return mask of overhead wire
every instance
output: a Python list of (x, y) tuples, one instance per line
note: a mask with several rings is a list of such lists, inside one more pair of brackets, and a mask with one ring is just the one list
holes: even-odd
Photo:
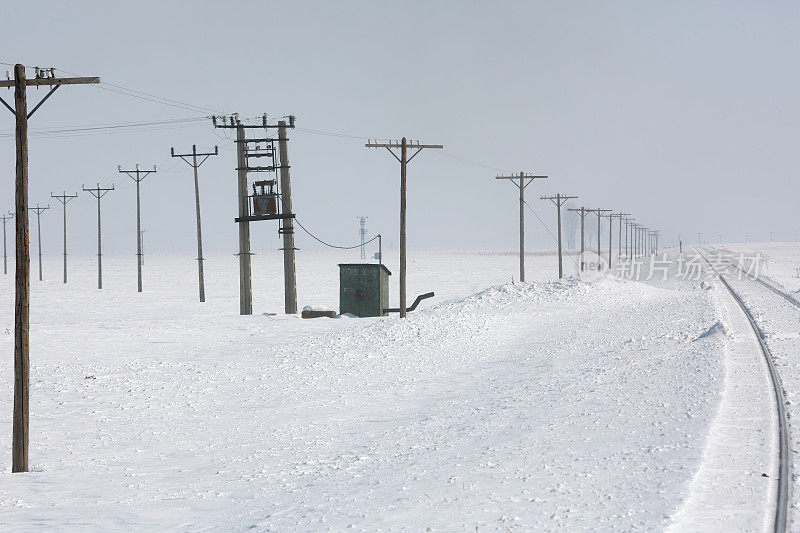
[[(539, 216), (534, 209), (530, 205), (527, 201), (523, 201), (523, 202), (535, 216), (548, 233), (558, 245), (558, 238), (554, 235), (550, 229)], [(572, 253), (568, 250), (561, 248), (567, 255), (575, 264), (577, 268), (579, 265)]]

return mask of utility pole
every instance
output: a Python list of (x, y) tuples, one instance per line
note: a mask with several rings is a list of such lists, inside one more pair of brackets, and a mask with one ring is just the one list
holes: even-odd
[(50, 208), (49, 203), (47, 207), (40, 207), (37, 203), (37, 206), (33, 208), (29, 208), (30, 211), (35, 211), (37, 218), (38, 247), (38, 261), (39, 277), (39, 281), (43, 281), (42, 266), (42, 259), (41, 238), (40, 217), (41, 213)]
[(697, 235), (698, 245), (700, 245), (702, 244), (701, 237), (701, 232), (697, 232)]
[[(15, 117), (16, 163), (15, 207), (16, 211), (16, 263), (15, 292), (14, 405), (12, 439), (12, 472), (28, 472), (29, 423), (29, 373), (30, 369), (29, 350), (30, 257), (29, 248), (28, 191), (28, 120), (61, 85), (88, 84), (100, 83), (99, 77), (83, 78), (57, 78), (53, 68), (35, 68), (35, 78), (27, 79), (24, 65), (16, 64), (14, 68), (14, 79), (0, 80), (0, 87), (14, 88), (15, 107), (11, 107), (1, 96), (0, 101)], [(49, 86), (50, 90), (31, 111), (27, 111), (27, 86)]]
[[(279, 228), (279, 234), (283, 235), (285, 302), (285, 313), (291, 314), (297, 313), (296, 277), (293, 214), (292, 207), (286, 128), (295, 128), (295, 117), (290, 114), (288, 123), (279, 120), (277, 125), (269, 124), (267, 115), (263, 113), (260, 123), (244, 124), (236, 113), (231, 116), (211, 116), (214, 128), (235, 129), (237, 150), (237, 191), (239, 214), (234, 220), (238, 224), (239, 240), (240, 315), (252, 315), (252, 278), (251, 273), (250, 222), (264, 220), (281, 220), (282, 224)], [(248, 192), (248, 172), (276, 173), (280, 169), (280, 188), (276, 191), (277, 178), (254, 182), (252, 198)], [(266, 131), (278, 128), (279, 137), (246, 138), (246, 129), (262, 129)], [(267, 158), (267, 164), (251, 165), (250, 159)], [(279, 145), (277, 152), (275, 146), (276, 140)], [(256, 191), (261, 186), (261, 192)]]
[(140, 184), (142, 180), (150, 174), (157, 172), (157, 166), (153, 165), (153, 170), (140, 170), (139, 164), (136, 164), (135, 170), (123, 170), (120, 164), (117, 172), (126, 174), (136, 182), (136, 203), (137, 225), (137, 291), (142, 293), (142, 242), (140, 216)]
[(625, 217), (625, 255), (626, 259), (630, 259), (629, 244), (629, 229), (633, 224), (634, 219)]
[(97, 199), (97, 237), (98, 249), (97, 253), (98, 261), (98, 289), (102, 289), (102, 258), (101, 235), (101, 212), (100, 199), (110, 191), (114, 190), (114, 184), (109, 188), (101, 188), (98, 182), (96, 187), (88, 189), (84, 186), (82, 186), (82, 190), (91, 194)]
[(3, 226), (3, 240), (4, 262), (4, 274), (8, 275), (7, 274), (7, 255), (6, 232), (6, 223), (12, 219), (14, 215), (9, 212), (9, 214), (1, 216), (0, 220), (2, 220)]
[(746, 234), (745, 235), (745, 242), (748, 243), (749, 243), (750, 239), (750, 234), (748, 233)]
[(66, 205), (69, 201), (78, 197), (77, 192), (73, 195), (67, 195), (65, 190), (62, 195), (54, 195), (51, 191), (51, 197), (57, 199), (62, 203), (63, 211), (63, 230), (64, 228), (63, 237), (63, 283), (67, 284), (67, 228)]
[[(296, 267), (294, 233), (294, 221), (293, 217), (281, 219), (281, 226), (280, 230), (283, 235), (284, 269), (285, 299), (285, 314), (297, 314)], [(280, 168), (280, 186), (281, 204), (287, 213), (294, 213), (292, 204), (290, 170), (288, 155), (287, 121), (278, 121)], [(290, 127), (294, 129), (294, 117), (290, 116)]]
[(647, 250), (646, 241), (647, 233), (650, 229), (646, 227), (640, 226), (639, 231), (639, 241), (640, 241), (638, 246), (639, 252), (641, 256), (647, 255)]
[(612, 265), (612, 250), (613, 240), (612, 236), (613, 226), (613, 221), (614, 215), (610, 211), (606, 216), (609, 221), (609, 238), (608, 261), (608, 268), (610, 269)]
[(359, 229), (359, 233), (361, 241), (360, 250), (360, 256), (361, 260), (366, 260), (365, 245), (365, 240), (367, 232), (366, 229), (366, 221), (367, 217), (361, 216), (356, 218), (358, 219), (360, 225)]
[[(611, 214), (609, 216), (609, 231), (611, 234), (611, 223), (614, 218), (618, 218), (619, 222), (618, 229), (618, 259), (621, 259), (622, 253), (622, 228), (623, 218), (630, 215), (630, 213), (621, 213)], [(609, 269), (611, 266), (611, 236), (610, 234), (609, 243)]]
[(568, 211), (572, 211), (577, 213), (580, 215), (581, 223), (581, 237), (580, 260), (580, 271), (583, 272), (584, 270), (584, 252), (585, 248), (584, 239), (584, 229), (585, 225), (584, 222), (585, 216), (592, 211), (584, 207), (577, 209), (568, 209)]
[(610, 209), (601, 209), (597, 208), (588, 210), (588, 211), (596, 213), (597, 217), (597, 250), (598, 258), (602, 258), (601, 243), (601, 218), (606, 215), (602, 213), (614, 211)]
[(549, 176), (543, 176), (528, 174), (520, 171), (519, 175), (503, 176), (496, 176), (496, 180), (508, 180), (519, 188), (519, 252), (520, 274), (519, 276), (520, 282), (525, 282), (525, 269), (524, 260), (525, 254), (524, 235), (525, 231), (524, 216), (524, 205), (525, 207), (524, 192), (525, 188), (535, 179), (547, 179)]
[[(192, 154), (175, 154), (174, 147), (171, 147), (171, 156), (180, 158), (192, 167), (194, 172), (195, 205), (196, 209), (196, 227), (197, 237), (199, 290), (199, 298), (200, 302), (205, 302), (203, 261), (201, 220), (199, 190), (198, 169), (209, 157), (218, 155), (218, 147), (215, 145), (213, 153), (198, 153), (196, 145), (192, 145)], [(198, 157), (202, 158), (198, 163)], [(192, 160), (186, 159), (191, 156)]]
[(770, 242), (774, 242), (773, 241), (774, 232), (772, 231), (769, 232), (770, 236)]
[[(400, 291), (400, 296), (399, 310), (400, 318), (405, 318), (407, 314), (406, 297), (406, 277), (407, 273), (406, 260), (406, 200), (407, 178), (407, 164), (424, 149), (442, 149), (443, 145), (431, 145), (416, 143), (403, 137), (400, 142), (396, 141), (383, 143), (368, 139), (365, 148), (386, 148), (400, 164), (400, 271), (399, 279)], [(411, 157), (407, 156), (408, 147), (415, 151)], [(395, 153), (393, 149), (400, 149), (400, 157)]]
[(557, 229), (558, 241), (558, 254), (559, 278), (563, 277), (562, 241), (561, 236), (562, 235), (561, 228), (561, 207), (563, 203), (570, 199), (577, 199), (579, 196), (566, 196), (559, 194), (555, 196), (543, 196), (539, 199), (546, 200), (550, 200), (557, 208), (557, 223), (558, 231)]
[(719, 243), (721, 246), (723, 239), (723, 234), (719, 233), (721, 234), (718, 234), (719, 239)]

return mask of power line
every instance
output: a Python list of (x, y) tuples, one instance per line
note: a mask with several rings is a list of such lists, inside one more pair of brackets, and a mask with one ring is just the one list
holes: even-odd
[[(70, 127), (35, 130), (28, 131), (32, 135), (45, 135), (80, 132), (99, 131), (104, 133), (110, 130), (114, 130), (145, 127), (152, 126), (177, 125), (205, 122), (208, 117), (193, 117), (189, 118), (129, 123), (107, 124), (85, 125)], [(9, 130), (0, 133), (0, 137), (14, 137), (14, 130)]]

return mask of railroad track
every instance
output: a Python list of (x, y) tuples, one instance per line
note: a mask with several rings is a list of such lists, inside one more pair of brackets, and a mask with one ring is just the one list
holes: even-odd
[[(795, 307), (800, 308), (800, 300), (799, 300), (791, 294), (776, 287), (772, 281), (768, 282), (762, 278), (753, 275), (748, 272), (746, 272), (740, 267), (732, 261), (728, 261), (728, 265), (740, 271), (750, 279), (760, 284), (775, 294), (786, 300)], [(714, 250), (706, 249), (707, 253), (714, 253)]]
[[(764, 333), (739, 295), (733, 289), (726, 279), (717, 270), (704, 254), (698, 250), (698, 252), (731, 295), (745, 315), (755, 334), (768, 368), (775, 396), (778, 419), (779, 459), (779, 474), (777, 498), (773, 531), (777, 533), (783, 533), (787, 531), (790, 494), (789, 426), (786, 412), (784, 395), (780, 377), (775, 367), (771, 351), (766, 342)], [(780, 291), (762, 283), (766, 287), (784, 297), (788, 296)], [(796, 300), (791, 298), (792, 303), (800, 307)], [(759, 280), (752, 276), (748, 279)]]

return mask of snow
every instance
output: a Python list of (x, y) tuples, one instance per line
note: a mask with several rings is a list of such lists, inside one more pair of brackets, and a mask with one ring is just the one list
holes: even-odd
[[(143, 294), (135, 293), (135, 258), (104, 258), (104, 290), (96, 291), (94, 259), (70, 257), (70, 284), (59, 283), (59, 258), (46, 258), (45, 274), (53, 280), (32, 282), (31, 474), (10, 474), (10, 415), (1, 420), (0, 526), (3, 531), (37, 528), (66, 529), (286, 530), (519, 528), (523, 530), (662, 529), (672, 524), (699, 524), (694, 508), (707, 497), (703, 489), (728, 479), (714, 475), (725, 461), (757, 462), (775, 456), (765, 432), (763, 366), (747, 365), (748, 349), (733, 349), (739, 327), (718, 300), (718, 291), (704, 289), (701, 282), (653, 282), (554, 280), (555, 256), (529, 256), (528, 283), (519, 283), (514, 255), (415, 252), (409, 255), (409, 297), (432, 290), (437, 294), (403, 320), (393, 317), (318, 321), (283, 315), (282, 269), (278, 254), (254, 258), (254, 316), (239, 317), (236, 258), (212, 257), (206, 263), (207, 303), (197, 303), (195, 262), (190, 257), (146, 257)], [(350, 255), (298, 254), (299, 303), (338, 309), (338, 264)], [(770, 511), (768, 497), (746, 482), (737, 495), (733, 524), (756, 525)], [(0, 346), (9, 355), (13, 346), (13, 276), (1, 276), (0, 292)], [(11, 414), (12, 366), (8, 356), (0, 364), (0, 411)], [(748, 396), (753, 413), (750, 432), (728, 433), (725, 427), (747, 415), (728, 412)], [(746, 458), (719, 444), (734, 434), (753, 448)], [(391, 277), (392, 305), (397, 305), (396, 276)], [(566, 274), (574, 274), (574, 262), (565, 257)], [(742, 397), (731, 393), (741, 383)]]

